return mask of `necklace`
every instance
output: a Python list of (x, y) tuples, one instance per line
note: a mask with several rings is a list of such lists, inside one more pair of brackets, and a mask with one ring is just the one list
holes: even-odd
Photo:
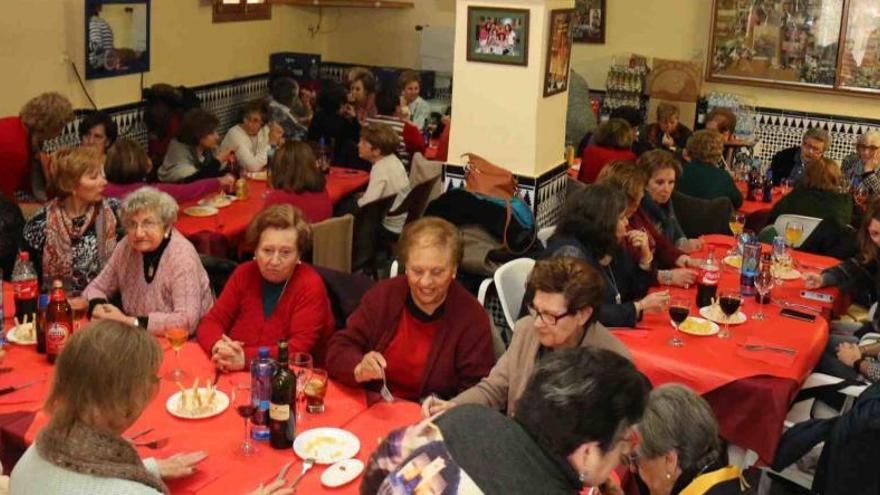
[(610, 281), (611, 287), (615, 294), (614, 298), (616, 304), (621, 304), (622, 298), (621, 300), (621, 295), (619, 290), (613, 270), (610, 265), (603, 266), (603, 270), (608, 274)]

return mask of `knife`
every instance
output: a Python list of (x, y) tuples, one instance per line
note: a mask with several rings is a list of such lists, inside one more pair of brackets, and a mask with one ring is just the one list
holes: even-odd
[(275, 481), (278, 481), (285, 480), (285, 477), (288, 471), (292, 465), (294, 461), (290, 461), (284, 465), (279, 472), (276, 478), (275, 477)]
[(33, 380), (35, 381), (28, 382), (24, 384), (18, 385), (8, 386), (0, 389), (0, 395), (6, 395), (14, 392), (31, 386), (44, 380)]
[(8, 373), (9, 372), (13, 371), (13, 367), (0, 367), (0, 374)]

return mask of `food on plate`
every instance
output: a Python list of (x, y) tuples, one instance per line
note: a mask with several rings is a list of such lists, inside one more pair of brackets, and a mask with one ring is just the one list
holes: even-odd
[(211, 413), (214, 409), (216, 396), (216, 387), (206, 380), (206, 386), (202, 387), (198, 387), (199, 378), (196, 378), (191, 388), (185, 388), (178, 381), (176, 384), (180, 391), (179, 399), (176, 410), (179, 414), (189, 416), (198, 416)]
[(15, 325), (11, 331), (12, 336), (17, 343), (32, 343), (36, 342), (36, 333), (35, 322), (30, 320), (26, 314), (23, 321), (19, 322), (17, 318), (14, 318), (14, 323)]
[(343, 457), (346, 445), (344, 439), (327, 435), (319, 435), (306, 443), (304, 447), (304, 451), (310, 457), (318, 459), (337, 459)]
[(189, 216), (202, 217), (210, 216), (218, 214), (218, 209), (212, 206), (192, 206), (184, 209), (183, 212)]
[(713, 333), (714, 329), (713, 324), (708, 320), (689, 317), (679, 327), (680, 330), (686, 333), (697, 335), (709, 335)]
[(742, 257), (738, 255), (732, 255), (724, 257), (724, 263), (730, 266), (738, 269), (741, 268), (742, 262)]
[(229, 196), (223, 193), (218, 193), (199, 201), (199, 205), (206, 206), (210, 206), (220, 208), (230, 205), (232, 201)]

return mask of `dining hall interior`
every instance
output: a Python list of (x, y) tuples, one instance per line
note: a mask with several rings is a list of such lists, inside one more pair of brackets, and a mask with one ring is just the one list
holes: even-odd
[(880, 313), (880, 3), (874, 0), (8, 0), (0, 3), (0, 136), (0, 494), (518, 494), (722, 495), (875, 494), (880, 490)]

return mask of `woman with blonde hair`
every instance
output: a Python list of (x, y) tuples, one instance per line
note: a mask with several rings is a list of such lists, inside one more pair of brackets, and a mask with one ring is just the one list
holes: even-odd
[(326, 189), (326, 178), (319, 168), (313, 150), (309, 144), (298, 141), (288, 141), (275, 153), (272, 163), (272, 172), (271, 185), (273, 189), (265, 199), (267, 205), (276, 204), (290, 204), (300, 209), (310, 223), (316, 223), (331, 217), (333, 212), (333, 205)]
[(779, 215), (789, 214), (800, 215), (824, 219), (833, 219), (841, 226), (847, 225), (851, 222), (853, 213), (853, 203), (849, 194), (840, 192), (843, 182), (840, 166), (832, 159), (823, 157), (806, 164), (803, 180), (797, 184), (791, 192), (779, 200), (773, 207), (768, 218), (769, 223), (774, 222)]
[(105, 199), (103, 193), (107, 183), (103, 168), (103, 153), (91, 146), (63, 150), (54, 154), (51, 161), (52, 189), (58, 194), (26, 222), (23, 233), (25, 247), (29, 252), (39, 275), (44, 279), (62, 278), (70, 280), (72, 289), (82, 290), (103, 268), (115, 249), (121, 225), (116, 216), (119, 203), (116, 199)]
[(19, 115), (0, 119), (0, 161), (3, 165), (4, 172), (0, 177), (0, 192), (11, 198), (18, 192), (33, 196), (39, 200), (47, 199), (48, 157), (42, 150), (44, 142), (60, 135), (66, 125), (74, 119), (72, 105), (64, 96), (54, 92), (48, 92), (35, 97), (28, 101), (21, 110)]

